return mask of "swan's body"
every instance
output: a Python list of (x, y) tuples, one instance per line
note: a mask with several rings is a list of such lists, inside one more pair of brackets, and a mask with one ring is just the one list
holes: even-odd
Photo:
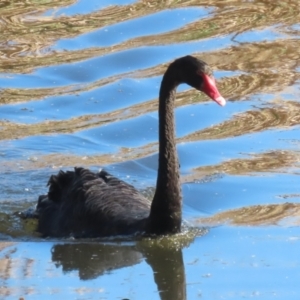
[(190, 56), (186, 56), (176, 60), (169, 66), (163, 78), (159, 96), (159, 164), (156, 191), (152, 202), (145, 198), (132, 186), (112, 176), (103, 170), (96, 174), (89, 170), (81, 168), (66, 172), (60, 171), (58, 175), (52, 176), (49, 181), (49, 194), (40, 196), (34, 215), (38, 216), (38, 231), (44, 236), (65, 236), (86, 237), (120, 235), (142, 233), (159, 235), (177, 233), (181, 228), (181, 218), (182, 202), (179, 175), (179, 165), (176, 151), (174, 117), (173, 113), (176, 88), (181, 83), (186, 83), (195, 88), (204, 92), (214, 100), (221, 105), (225, 105), (225, 101), (218, 91), (208, 66), (202, 61)]

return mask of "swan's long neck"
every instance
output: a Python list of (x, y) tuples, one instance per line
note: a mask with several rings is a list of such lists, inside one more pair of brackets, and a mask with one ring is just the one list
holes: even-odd
[(155, 234), (161, 234), (176, 233), (180, 231), (181, 227), (181, 219), (182, 203), (179, 173), (179, 165), (176, 148), (174, 116), (174, 105), (177, 83), (170, 79), (167, 72), (162, 81), (159, 97), (159, 156), (158, 173), (156, 190), (152, 204), (149, 219), (149, 226), (147, 232)]

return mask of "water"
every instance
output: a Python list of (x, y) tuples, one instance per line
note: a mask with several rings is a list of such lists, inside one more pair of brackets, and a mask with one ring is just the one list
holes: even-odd
[[(134, 1), (130, 0), (78, 1), (4, 2), (0, 8), (0, 86), (0, 207), (0, 263), (0, 299), (148, 299), (299, 299), (299, 239), (300, 205), (299, 168), (300, 164), (299, 37), (300, 12), (298, 0), (286, 2), (270, 1), (204, 1), (200, 7), (199, 1)], [(75, 166), (86, 166), (96, 171), (102, 167), (122, 179), (134, 185), (150, 198), (154, 192), (157, 168), (157, 96), (162, 74), (173, 59), (188, 54), (199, 56), (213, 67), (219, 89), (228, 102), (223, 109), (186, 85), (179, 88), (176, 104), (176, 128), (184, 204), (185, 229), (181, 235), (153, 240), (140, 240), (115, 238), (102, 240), (42, 239), (34, 232), (35, 223), (22, 221), (13, 213), (35, 204), (38, 195), (47, 192), (46, 184), (50, 175)]]

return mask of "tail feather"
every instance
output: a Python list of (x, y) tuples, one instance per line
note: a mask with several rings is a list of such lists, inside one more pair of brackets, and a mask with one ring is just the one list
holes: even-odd
[(58, 171), (60, 172), (56, 175), (51, 175), (47, 185), (49, 186), (48, 196), (49, 200), (51, 200), (54, 202), (60, 202), (62, 198), (62, 194), (66, 187), (70, 185), (73, 180), (73, 176), (74, 172), (70, 172)]

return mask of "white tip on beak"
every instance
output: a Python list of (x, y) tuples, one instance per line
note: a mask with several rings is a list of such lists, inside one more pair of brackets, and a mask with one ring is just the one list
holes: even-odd
[(215, 102), (216, 102), (221, 106), (225, 106), (226, 105), (226, 101), (221, 95), (219, 98), (218, 96), (215, 100), (214, 98)]

